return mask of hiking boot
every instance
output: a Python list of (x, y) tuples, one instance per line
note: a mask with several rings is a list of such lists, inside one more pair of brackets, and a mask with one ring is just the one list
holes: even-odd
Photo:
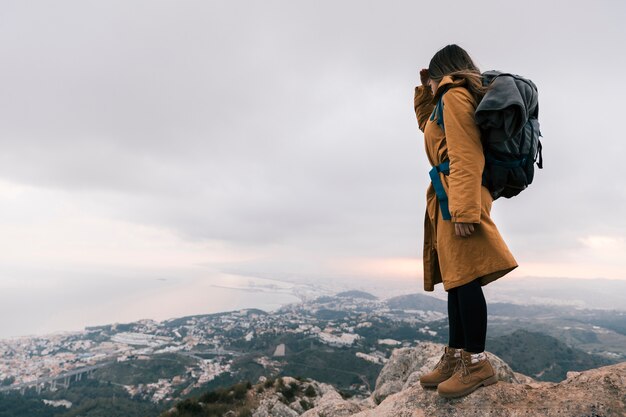
[(479, 387), (491, 385), (497, 383), (497, 378), (491, 365), (484, 352), (482, 354), (483, 358), (472, 364), (472, 353), (463, 351), (462, 350), (460, 359), (452, 376), (438, 385), (437, 389), (439, 395), (445, 398), (454, 398), (463, 396), (469, 394)]
[(425, 388), (436, 388), (438, 384), (446, 380), (452, 375), (461, 356), (461, 349), (457, 349), (450, 347), (446, 347), (444, 352), (434, 370), (427, 374), (420, 376), (420, 385)]

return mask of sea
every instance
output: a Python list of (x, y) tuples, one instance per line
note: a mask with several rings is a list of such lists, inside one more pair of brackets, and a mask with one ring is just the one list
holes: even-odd
[[(394, 281), (380, 277), (372, 280), (320, 275), (305, 277), (294, 274), (278, 277), (273, 274), (262, 275), (238, 272), (213, 271), (200, 267), (187, 270), (108, 271), (100, 273), (85, 271), (56, 271), (48, 268), (37, 271), (0, 268), (0, 339), (28, 336), (43, 336), (55, 333), (83, 331), (86, 327), (118, 323), (128, 323), (145, 319), (161, 321), (173, 318), (255, 308), (270, 312), (285, 305), (353, 289), (363, 290), (382, 298), (420, 292), (446, 301), (447, 295), (440, 284), (433, 293), (424, 293), (419, 280)], [(569, 305), (578, 308), (614, 309), (625, 311), (626, 299), (626, 280), (519, 277), (502, 279), (483, 288), (488, 303), (501, 302), (536, 304)]]
[(0, 289), (0, 339), (26, 336), (45, 335), (62, 332), (82, 331), (85, 327), (116, 323), (127, 323), (144, 319), (160, 321), (173, 318), (251, 308), (272, 311), (284, 305), (300, 301), (302, 296), (313, 296), (316, 291), (314, 288), (282, 281), (225, 273), (206, 273), (183, 277), (169, 276), (143, 277), (103, 276), (85, 274), (82, 278), (72, 277), (68, 279), (56, 278), (12, 285), (3, 285)]

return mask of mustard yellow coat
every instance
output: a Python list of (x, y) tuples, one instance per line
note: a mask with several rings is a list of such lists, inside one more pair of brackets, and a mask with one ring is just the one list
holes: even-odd
[[(492, 198), (488, 190), (481, 184), (484, 165), (484, 157), (479, 130), (474, 120), (474, 113), (477, 103), (464, 85), (464, 80), (454, 80), (444, 76), (434, 96), (428, 87), (420, 86), (415, 89), (414, 107), (419, 127), (424, 133), (426, 153), (431, 166), (435, 166), (449, 159), (450, 163), (450, 175), (439, 174), (448, 198), (452, 221), (443, 220), (437, 198), (432, 184), (428, 187), (424, 234), (423, 262), (424, 266), (424, 291), (433, 291), (436, 284), (442, 283), (446, 291), (480, 278), (481, 284), (485, 285), (503, 276), (518, 266), (490, 216)], [(443, 97), (445, 132), (430, 117), (439, 96), (445, 87), (450, 87)], [(476, 225), (474, 233), (466, 238), (455, 236), (454, 222), (472, 223)]]

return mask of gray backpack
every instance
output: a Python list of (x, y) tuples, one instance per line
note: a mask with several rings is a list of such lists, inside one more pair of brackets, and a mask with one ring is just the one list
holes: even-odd
[[(517, 75), (495, 71), (488, 71), (483, 74), (483, 84), (489, 88), (475, 111), (475, 120), (481, 131), (481, 137), (485, 158), (485, 166), (483, 174), (483, 183), (489, 190), (494, 200), (500, 197), (510, 198), (517, 195), (532, 183), (534, 176), (534, 166), (536, 162), (539, 169), (543, 169), (542, 145), (539, 139), (541, 135), (538, 119), (538, 94), (536, 86), (532, 81)], [(437, 120), (437, 124), (445, 131), (443, 116), (443, 92), (431, 116), (431, 120)], [(434, 167), (439, 171), (449, 175), (449, 165), (446, 161), (445, 166)]]

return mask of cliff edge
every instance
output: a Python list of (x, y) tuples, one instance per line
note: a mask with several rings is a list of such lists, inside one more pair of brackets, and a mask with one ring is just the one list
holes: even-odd
[[(369, 400), (358, 403), (337, 398), (335, 409), (329, 404), (309, 410), (302, 417), (419, 417), (423, 416), (434, 417), (476, 416), (507, 417), (521, 416), (528, 417), (573, 417), (594, 416), (601, 417), (626, 416), (626, 362), (581, 372), (569, 372), (566, 380), (557, 383), (539, 382), (529, 377), (512, 371), (508, 365), (495, 355), (487, 353), (500, 381), (496, 385), (480, 388), (468, 396), (457, 399), (445, 399), (440, 397), (435, 390), (422, 388), (419, 383), (419, 376), (431, 370), (439, 359), (444, 345), (425, 342), (411, 348), (397, 349), (379, 375), (375, 390)], [(354, 406), (359, 406), (361, 411), (354, 413)]]

